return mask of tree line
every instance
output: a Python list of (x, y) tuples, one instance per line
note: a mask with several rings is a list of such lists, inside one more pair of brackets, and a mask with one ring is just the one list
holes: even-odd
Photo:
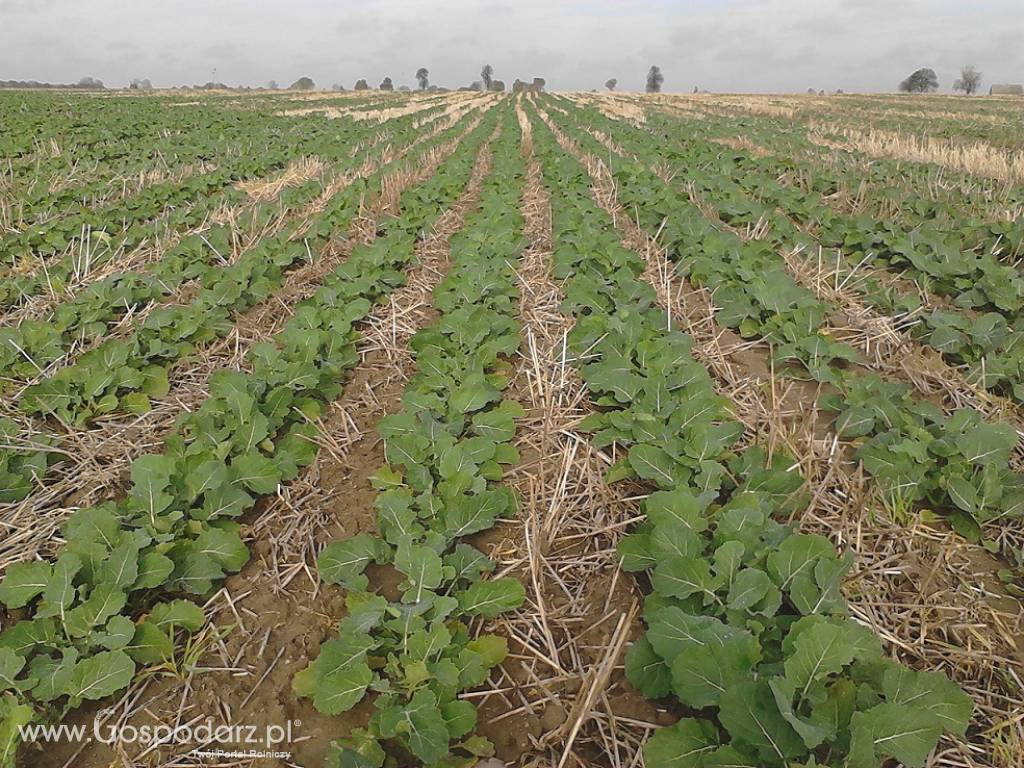
[[(494, 67), (486, 63), (481, 69), (480, 78), (457, 90), (464, 91), (495, 92), (504, 92), (506, 88), (505, 81), (494, 78)], [(664, 82), (664, 77), (659, 66), (653, 64), (647, 73), (645, 87), (646, 93), (660, 93)], [(542, 77), (534, 77), (530, 82), (516, 78), (511, 90), (516, 93), (521, 92), (536, 92), (543, 91), (546, 85), (546, 79)], [(414, 74), (419, 91), (442, 91), (449, 90), (430, 85), (430, 74), (427, 67), (419, 67)], [(291, 84), (287, 90), (311, 90), (316, 88), (314, 81), (308, 77), (303, 77)], [(389, 75), (377, 86), (378, 90), (387, 91), (396, 90), (392, 79)], [(360, 91), (371, 90), (367, 79), (361, 78), (354, 83), (353, 90)], [(614, 91), (618, 84), (618, 78), (611, 78), (605, 82), (605, 87), (610, 91)], [(279, 89), (276, 81), (270, 81), (267, 87), (273, 90)], [(345, 91), (344, 85), (334, 84), (332, 90)], [(411, 90), (403, 85), (399, 90)]]
[[(929, 93), (937, 91), (939, 87), (939, 80), (934, 70), (930, 68), (921, 68), (912, 73), (899, 84), (899, 91), (907, 93)], [(982, 80), (982, 74), (972, 65), (965, 65), (961, 68), (960, 77), (953, 83), (953, 90), (971, 95), (979, 91)]]

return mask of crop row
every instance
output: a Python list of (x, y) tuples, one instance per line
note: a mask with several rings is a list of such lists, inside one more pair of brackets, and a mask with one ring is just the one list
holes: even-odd
[[(229, 334), (237, 314), (263, 301), (281, 287), (290, 270), (310, 260), (343, 232), (363, 207), (364, 198), (379, 186), (382, 178), (399, 167), (414, 167), (434, 146), (457, 135), (463, 128), (458, 123), (439, 133), (411, 157), (399, 157), (367, 176), (361, 176), (332, 196), (308, 228), (288, 227), (280, 234), (263, 239), (226, 268), (218, 262), (217, 243), (228, 237), (224, 230), (212, 242), (207, 236), (186, 240), (159, 265), (176, 272), (179, 282), (192, 274), (198, 278), (195, 295), (190, 304), (160, 306), (148, 314), (140, 326), (123, 339), (110, 339), (78, 357), (75, 362), (26, 389), (15, 405), (25, 413), (53, 417), (66, 428), (82, 427), (96, 416), (121, 411), (144, 414), (151, 408), (150, 397), (161, 397), (169, 391), (169, 369), (198, 346)], [(5, 497), (12, 502), (25, 497), (45, 476), (47, 467), (60, 457), (49, 449), (52, 441), (36, 437), (26, 445), (0, 449), (0, 472), (11, 482)], [(55, 323), (23, 322), (20, 327), (0, 332), (0, 336), (18, 356), (27, 348), (60, 356), (65, 338)], [(137, 298), (147, 299), (147, 287), (159, 292), (171, 288), (158, 277), (133, 281), (115, 279), (115, 288), (139, 287)], [(309, 201), (322, 190), (315, 180), (290, 193), (296, 206)], [(59, 308), (56, 316), (75, 319), (74, 311), (84, 305), (72, 303)], [(91, 291), (83, 297), (85, 309), (97, 312)], [(409, 137), (415, 132), (409, 125), (395, 137)], [(112, 306), (110, 310), (120, 316), (122, 307)], [(103, 334), (99, 318), (95, 330)]]
[[(417, 367), (403, 394), (401, 410), (382, 419), (379, 426), (387, 463), (375, 475), (378, 536), (365, 533), (330, 544), (317, 558), (321, 579), (346, 588), (348, 611), (336, 637), (324, 643), (312, 665), (295, 677), (295, 692), (311, 698), (318, 711), (334, 715), (352, 708), (373, 690), (375, 712), (368, 725), (334, 744), (329, 763), (380, 768), (385, 762), (383, 743), (392, 742), (428, 766), (472, 766), (477, 757), (455, 757), (452, 752), (474, 756), (490, 754), (492, 746), (480, 736), (466, 738), (476, 725), (475, 705), (458, 697), (459, 691), (485, 682), (489, 669), (505, 658), (506, 640), (490, 634), (472, 638), (469, 625), (476, 616), (490, 618), (520, 605), (524, 588), (514, 577), (482, 580), (495, 563), (464, 539), (492, 527), (498, 519), (514, 515), (517, 501), (509, 489), (500, 485), (502, 466), (519, 460), (512, 442), (521, 406), (501, 397), (507, 381), (508, 360), (520, 345), (515, 267), (523, 246), (519, 198), (522, 186), (522, 163), (517, 151), (518, 129), (512, 110), (505, 110), (501, 138), (495, 142), (493, 171), (483, 187), (481, 204), (451, 241), (451, 271), (434, 292), (433, 304), (440, 318), (410, 339)], [(402, 577), (399, 599), (390, 600), (372, 591), (365, 569), (370, 562), (393, 567)]]
[[(960, 531), (974, 539), (980, 536), (979, 525), (1019, 517), (1024, 510), (1024, 480), (1009, 468), (1009, 459), (1018, 437), (1006, 423), (986, 423), (979, 412), (962, 408), (949, 416), (923, 399), (915, 398), (906, 386), (886, 382), (855, 368), (850, 375), (844, 367), (857, 358), (855, 351), (822, 331), (830, 307), (793, 281), (773, 240), (744, 240), (704, 217), (700, 210), (648, 167), (654, 161), (640, 138), (618, 131), (614, 137), (641, 160), (616, 156), (606, 157), (617, 185), (618, 201), (637, 215), (640, 226), (659, 239), (683, 275), (696, 284), (714, 290), (715, 320), (723, 326), (736, 329), (744, 338), (759, 338), (772, 345), (778, 362), (796, 362), (817, 380), (836, 386), (844, 397), (827, 399), (823, 404), (841, 410), (836, 427), (843, 437), (862, 438), (856, 455), (893, 505), (924, 502), (948, 514)], [(596, 154), (605, 148), (574, 120), (568, 127), (574, 139)]]
[[(992, 222), (970, 226), (955, 218), (940, 228), (928, 214), (907, 222), (836, 213), (821, 201), (827, 189), (781, 187), (773, 180), (789, 167), (777, 157), (753, 158), (738, 152), (724, 153), (721, 147), (688, 138), (672, 142), (658, 156), (671, 158), (670, 163), (712, 169), (709, 174), (694, 179), (703, 198), (718, 209), (724, 220), (741, 225), (769, 222), (771, 236), (791, 246), (802, 241), (790, 220), (811, 231), (822, 245), (835, 249), (842, 255), (841, 269), (851, 276), (866, 263), (918, 281), (940, 296), (948, 297), (954, 308), (920, 312), (920, 298), (914, 293), (898, 293), (871, 278), (852, 281), (850, 289), (860, 292), (871, 306), (890, 314), (915, 314), (913, 333), (921, 342), (939, 351), (952, 365), (965, 367), (968, 380), (983, 388), (1010, 395), (1019, 402), (1024, 402), (1024, 282), (1016, 267), (994, 253), (1000, 246), (1010, 254), (1019, 254), (1024, 247), (1024, 232), (1019, 221)], [(816, 177), (829, 189), (835, 183), (816, 171)]]
[[(255, 154), (277, 134), (290, 133), (296, 141), (309, 131), (324, 135), (331, 129), (327, 121), (314, 119), (296, 120), (257, 111), (227, 108), (215, 102), (182, 106), (173, 99), (117, 99), (71, 98), (61, 103), (53, 94), (39, 98), (22, 94), (5, 94), (11, 134), (33, 140), (43, 151), (21, 159), (4, 152), (8, 162), (6, 184), (15, 222), (37, 222), (80, 205), (85, 207), (114, 196), (125, 180), (160, 167), (171, 169), (200, 161), (220, 163), (225, 155)], [(64, 106), (70, 114), (63, 120), (59, 119)], [(49, 144), (51, 140), (57, 146), (55, 154)]]
[[(892, 209), (891, 194), (917, 209), (918, 203), (929, 209), (931, 201), (940, 204), (935, 210), (941, 217), (948, 204), (960, 219), (967, 208), (982, 218), (1005, 218), (1005, 213), (1024, 202), (1024, 187), (1005, 177), (1015, 150), (1020, 150), (1019, 115), (1010, 110), (1000, 114), (977, 103), (950, 120), (950, 114), (931, 115), (928, 110), (900, 111), (895, 103), (868, 105), (844, 98), (838, 111), (820, 110), (821, 103), (795, 117), (785, 114), (774, 115), (758, 109), (746, 112), (731, 110), (723, 112), (710, 103), (688, 102), (698, 110), (701, 124), (697, 131), (713, 131), (719, 139), (731, 144), (752, 140), (765, 151), (793, 153), (870, 180), (872, 186), (863, 188), (867, 195), (858, 203), (870, 209)], [(1005, 137), (1007, 127), (1016, 140), (1016, 147), (987, 139), (992, 129)], [(658, 105), (686, 119), (694, 115), (688, 108), (681, 116), (671, 100)], [(845, 132), (868, 139), (866, 148)], [(961, 111), (962, 106), (952, 106), (950, 111)], [(890, 138), (894, 146), (885, 146)]]
[(223, 370), (211, 377), (209, 398), (197, 410), (183, 417), (162, 453), (143, 456), (132, 463), (131, 486), (125, 498), (74, 512), (63, 529), (68, 544), (54, 562), (34, 561), (10, 566), (0, 587), (0, 600), (10, 609), (25, 608), (25, 617), (0, 636), (0, 666), (4, 693), (0, 699), (0, 733), (6, 738), (0, 752), (10, 754), (18, 722), (63, 712), (127, 687), (139, 667), (174, 662), (175, 630), (196, 631), (203, 622), (202, 609), (186, 599), (169, 599), (181, 594), (206, 595), (230, 572), (238, 571), (249, 558), (235, 520), (255, 504), (255, 496), (272, 493), (316, 458), (315, 425), (324, 403), (340, 394), (344, 373), (358, 362), (356, 325), (376, 302), (405, 281), (402, 269), (410, 264), (417, 238), (456, 198), (470, 177), (475, 155), (496, 126), (493, 112), (457, 144), (457, 148), (429, 181), (401, 194), (401, 216), (380, 223), (382, 234), (372, 245), (359, 246), (298, 309), (274, 340), (254, 346), (247, 355), (250, 372)]
[[(276, 200), (254, 205), (229, 224), (213, 225), (198, 233), (188, 235), (142, 272), (117, 274), (91, 285), (72, 299), (57, 306), (51, 315), (39, 320), (24, 320), (17, 327), (0, 331), (0, 366), (14, 378), (33, 377), (64, 356), (69, 346), (75, 342), (82, 344), (101, 339), (108, 332), (108, 326), (146, 305), (174, 294), (188, 281), (198, 281), (203, 285), (218, 280), (240, 231), (260, 231), (275, 219), (297, 213), (321, 195), (333, 178), (342, 178), (365, 162), (373, 150), (369, 145), (347, 154), (318, 178), (312, 179), (295, 188), (282, 190)], [(406, 145), (419, 133), (411, 120), (401, 119), (388, 126), (390, 142), (399, 147)], [(279, 237), (287, 240), (294, 237), (294, 226)]]
[[(743, 142), (752, 143), (760, 156), (769, 157), (783, 172), (780, 181), (820, 192), (826, 199), (837, 193), (850, 204), (876, 217), (886, 217), (912, 227), (921, 220), (929, 221), (947, 232), (971, 235), (966, 241), (994, 248), (1008, 258), (1018, 255), (1024, 234), (1019, 223), (1006, 225), (1007, 213), (1024, 204), (1024, 187), (958, 172), (948, 166), (865, 154), (857, 151), (823, 147), (809, 139), (811, 129), (806, 126), (762, 116), (720, 117), (704, 114), (700, 120), (689, 120), (680, 114), (666, 122), (672, 134), (679, 134), (680, 120), (685, 121), (686, 133), (735, 146), (743, 152)], [(660, 127), (665, 119), (659, 111), (647, 111), (650, 125)], [(999, 239), (1000, 231), (1008, 231), (1018, 247), (1015, 253), (1011, 243)], [(910, 136), (907, 127), (903, 126), (896, 135)], [(844, 137), (834, 136), (833, 140), (843, 145)], [(987, 228), (993, 220), (999, 220), (995, 228)], [(934, 136), (934, 126), (929, 126), (927, 133)]]
[(236, 181), (262, 176), (284, 167), (290, 161), (303, 155), (316, 155), (330, 161), (347, 158), (353, 146), (372, 138), (380, 129), (351, 122), (338, 121), (330, 126), (319, 125), (320, 131), (305, 130), (297, 137), (285, 133), (271, 136), (269, 145), (257, 152), (238, 157), (207, 174), (150, 186), (130, 198), (100, 209), (86, 208), (7, 236), (0, 241), (0, 258), (10, 269), (0, 282), (0, 305), (7, 306), (44, 291), (60, 294), (69, 278), (99, 266), (122, 252), (170, 231), (183, 231), (202, 224), (219, 205), (244, 200), (244, 194), (232, 186)]
[(589, 197), (589, 177), (579, 162), (563, 153), (543, 123), (535, 118), (535, 146), (551, 196), (556, 277), (565, 280), (565, 308), (577, 321), (568, 341), (598, 412), (580, 426), (594, 433), (594, 445), (620, 445), (625, 458), (609, 470), (609, 482), (635, 476), (653, 488), (643, 505), (646, 521), (619, 545), (624, 569), (649, 575), (652, 591), (645, 603), (646, 634), (626, 656), (626, 675), (646, 696), (676, 698), (691, 715), (655, 733), (643, 750), (649, 768), (668, 767), (831, 765), (878, 766), (893, 757), (908, 766), (922, 766), (944, 730), (963, 736), (971, 710), (970, 700), (941, 674), (909, 670), (884, 656), (878, 638), (848, 617), (840, 586), (849, 565), (822, 536), (799, 534), (780, 522), (806, 502), (794, 462), (777, 452), (770, 461), (756, 445), (736, 454), (733, 445), (742, 428), (729, 419), (706, 371), (690, 356), (691, 338), (666, 327), (665, 313), (654, 307), (653, 288), (640, 279), (645, 263), (618, 243), (611, 220)]

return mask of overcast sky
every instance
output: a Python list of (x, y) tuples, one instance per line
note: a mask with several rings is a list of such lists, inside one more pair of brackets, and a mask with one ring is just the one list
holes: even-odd
[(459, 87), (477, 78), (482, 64), (492, 63), (497, 79), (544, 77), (553, 91), (597, 88), (614, 76), (623, 90), (642, 89), (647, 67), (656, 63), (663, 69), (666, 91), (690, 91), (694, 86), (719, 91), (804, 91), (809, 88), (886, 92), (917, 67), (934, 67), (944, 90), (949, 90), (961, 64), (972, 63), (984, 73), (985, 84), (1024, 81), (1024, 2), (1017, 0), (595, 0), (450, 0), (438, 1), (358, 0), (0, 0), (0, 78), (72, 83), (85, 75), (101, 78), (109, 86), (123, 86), (131, 77), (150, 78), (156, 87), (207, 82), (213, 78), (231, 85), (261, 85), (274, 78), (284, 86), (301, 76), (311, 76), (320, 87), (340, 83), (348, 87), (364, 76), (372, 86), (389, 74), (396, 84), (413, 84), (417, 67), (428, 66), (434, 84)]

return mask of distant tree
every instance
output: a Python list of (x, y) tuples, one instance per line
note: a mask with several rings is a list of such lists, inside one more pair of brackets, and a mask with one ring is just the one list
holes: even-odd
[(267, 85), (267, 88), (271, 90), (276, 90), (280, 87), (279, 86), (278, 82), (275, 80), (270, 80)]
[(87, 88), (104, 89), (104, 85), (102, 81), (92, 77), (83, 77), (78, 81), (77, 87), (82, 88)]
[(473, 91), (483, 91), (483, 86), (481, 81), (474, 81), (468, 86), (468, 90)]
[(150, 79), (143, 79), (135, 78), (130, 81), (129, 86), (129, 90), (152, 90), (152, 85)]
[(496, 92), (504, 92), (506, 87), (504, 81), (500, 80), (492, 80), (490, 87), (490, 90)]
[(529, 84), (522, 80), (517, 77), (515, 81), (514, 81), (512, 89), (513, 93), (519, 93), (527, 91), (529, 88)]
[(355, 83), (354, 90), (358, 91), (370, 89), (365, 79), (360, 79)]
[(605, 82), (605, 86), (608, 91), (614, 91), (617, 85), (617, 78), (611, 78)]
[(664, 79), (659, 66), (651, 66), (646, 79), (646, 93), (660, 93)]
[(932, 92), (938, 89), (939, 85), (937, 77), (934, 71), (929, 68), (923, 68), (914, 72), (899, 84), (899, 90), (908, 93), (925, 93)]
[(957, 91), (962, 91), (967, 95), (971, 95), (975, 93), (979, 90), (982, 79), (982, 73), (977, 71), (973, 65), (966, 65), (961, 68), (960, 78), (955, 81), (953, 88)]
[(429, 73), (428, 68), (422, 67), (417, 70), (416, 75), (420, 90), (426, 90), (429, 86)]
[(485, 64), (481, 71), (481, 80), (483, 89), (488, 91), (492, 89), (493, 75), (493, 67), (489, 64)]
[(335, 83), (331, 85), (331, 90), (336, 91), (344, 91), (346, 90), (343, 84), (337, 83)]
[(314, 81), (308, 77), (301, 77), (289, 86), (289, 90), (312, 90), (316, 87)]
[(546, 86), (546, 82), (545, 78), (539, 77), (534, 77), (532, 84), (531, 89), (536, 92), (542, 92)]
[(380, 84), (379, 89), (383, 91), (394, 91), (394, 86), (392, 80), (389, 76), (386, 76)]

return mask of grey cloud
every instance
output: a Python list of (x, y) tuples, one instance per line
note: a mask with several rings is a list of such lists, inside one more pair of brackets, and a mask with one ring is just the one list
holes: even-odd
[(975, 63), (989, 81), (1024, 80), (1024, 51), (1005, 19), (1019, 17), (1019, 0), (900, 0), (632, 0), (557, 0), (406, 2), (402, 0), (364, 0), (356, 7), (324, 0), (275, 1), (135, 0), (126, 14), (124, 0), (90, 0), (89, 11), (53, 0), (0, 0), (0, 78), (72, 81), (88, 73), (114, 84), (125, 84), (142, 67), (157, 86), (207, 81), (215, 67), (225, 83), (258, 85), (272, 79), (285, 83), (306, 74), (322, 85), (365, 78), (375, 84), (387, 73), (398, 83), (411, 83), (417, 66), (428, 66), (432, 82), (456, 87), (477, 79), (482, 64), (489, 61), (503, 81), (542, 76), (556, 89), (598, 89), (608, 77), (618, 77), (621, 89), (642, 88), (647, 66), (657, 62), (665, 73), (667, 90), (687, 91), (695, 85), (714, 90), (803, 91), (809, 86), (849, 90), (890, 90), (916, 66), (933, 66), (948, 86), (962, 63)]

